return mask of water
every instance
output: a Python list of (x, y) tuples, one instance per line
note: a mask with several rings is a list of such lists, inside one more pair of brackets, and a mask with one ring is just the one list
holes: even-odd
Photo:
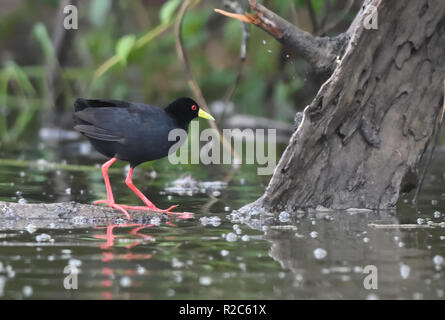
[[(437, 156), (426, 182), (418, 213), (407, 203), (408, 197), (402, 197), (398, 211), (366, 212), (281, 213), (278, 217), (253, 215), (248, 220), (233, 214), (232, 210), (256, 199), (264, 190), (269, 177), (258, 177), (253, 166), (243, 166), (239, 172), (228, 173), (227, 168), (190, 166), (186, 167), (171, 167), (165, 160), (136, 169), (134, 182), (161, 208), (179, 203), (181, 210), (194, 212), (194, 218), (151, 221), (152, 225), (132, 224), (86, 226), (81, 224), (64, 228), (52, 220), (38, 227), (32, 223), (20, 228), (10, 220), (0, 220), (0, 298), (13, 299), (51, 298), (114, 299), (425, 299), (441, 299), (445, 297), (444, 265), (445, 249), (445, 228), (436, 225), (445, 221), (445, 180), (441, 164), (445, 158), (443, 150)], [(63, 166), (55, 168), (42, 161), (32, 164), (0, 160), (0, 201), (46, 202), (73, 201), (88, 203), (106, 196), (99, 168)], [(126, 169), (121, 166), (110, 174), (115, 193), (120, 202), (138, 204), (137, 199), (124, 184)], [(228, 183), (199, 184), (216, 188), (179, 192), (173, 182), (185, 172), (201, 182), (224, 181)], [(377, 271), (377, 289), (365, 289), (366, 266), (375, 266)], [(411, 229), (378, 229), (369, 224), (417, 224), (420, 217), (422, 227)], [(69, 163), (94, 165), (97, 160), (73, 157)], [(63, 285), (73, 286), (75, 276), (65, 272), (78, 269), (77, 289), (66, 289)], [(428, 227), (430, 221), (436, 223), (434, 227)]]

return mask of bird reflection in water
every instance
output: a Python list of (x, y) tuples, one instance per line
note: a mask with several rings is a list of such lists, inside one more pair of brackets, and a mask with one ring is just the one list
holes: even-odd
[[(116, 244), (116, 238), (124, 239), (129, 236), (136, 239), (123, 247), (127, 249), (131, 249), (145, 242), (151, 241), (155, 241), (155, 236), (143, 233), (142, 231), (151, 228), (156, 227), (156, 225), (151, 223), (147, 224), (137, 223), (126, 223), (122, 224), (112, 224), (105, 226), (96, 226), (95, 229), (101, 230), (105, 229), (105, 234), (96, 234), (92, 237), (96, 239), (103, 239), (107, 242), (99, 246), (103, 250), (101, 259), (103, 263), (109, 263), (113, 261), (120, 261), (147, 260), (152, 258), (152, 254), (135, 254), (131, 252), (127, 252), (122, 254), (117, 254), (111, 251)], [(105, 291), (102, 291), (101, 295), (103, 299), (107, 300), (114, 299), (114, 295), (109, 289), (113, 287), (114, 271), (111, 267), (102, 267), (102, 275), (108, 279), (101, 280), (100, 285)], [(128, 232), (122, 235), (116, 235), (114, 232), (116, 228), (130, 228)], [(189, 219), (193, 218), (193, 213), (184, 213), (181, 215), (176, 216), (176, 219)], [(134, 275), (138, 272), (132, 268), (130, 269), (125, 269), (125, 275), (128, 276)], [(167, 221), (166, 224), (170, 226), (176, 226), (171, 221)]]

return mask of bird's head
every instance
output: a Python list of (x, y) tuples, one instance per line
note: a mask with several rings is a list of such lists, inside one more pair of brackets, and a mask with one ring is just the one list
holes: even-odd
[(182, 122), (187, 123), (194, 119), (194, 118), (199, 117), (206, 119), (214, 120), (214, 118), (208, 113), (201, 109), (198, 105), (193, 99), (186, 97), (182, 97), (172, 102), (167, 106), (165, 110), (172, 115), (178, 120)]

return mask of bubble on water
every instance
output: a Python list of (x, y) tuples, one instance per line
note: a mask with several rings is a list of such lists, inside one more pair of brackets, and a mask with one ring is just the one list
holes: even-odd
[(68, 249), (62, 249), (61, 252), (63, 254), (68, 254), (68, 255), (72, 253), (72, 250)]
[(132, 282), (131, 278), (127, 276), (125, 276), (120, 279), (120, 285), (123, 287), (130, 287)]
[(171, 297), (175, 295), (175, 290), (171, 288), (167, 289), (166, 295), (169, 297)]
[(37, 227), (33, 224), (28, 224), (25, 228), (26, 231), (31, 234), (35, 232), (37, 229)]
[(238, 236), (234, 233), (230, 232), (232, 233), (230, 233), (226, 235), (226, 240), (229, 242), (235, 242), (237, 240)]
[(313, 238), (317, 238), (318, 236), (318, 232), (314, 231), (313, 230), (310, 234), (311, 237)]
[(210, 225), (214, 227), (216, 227), (220, 225), (221, 224), (221, 220), (219, 217), (215, 216), (211, 217), (202, 217), (200, 218), (200, 222), (203, 226)]
[(401, 264), (400, 269), (400, 273), (402, 278), (405, 279), (409, 278), (410, 272), (411, 270), (409, 266), (405, 264)]
[(241, 235), (242, 233), (242, 229), (236, 229), (235, 232), (237, 235)]
[(413, 299), (416, 300), (422, 300), (423, 298), (423, 294), (419, 292), (415, 292), (414, 294), (413, 292)]
[(439, 255), (435, 255), (433, 258), (433, 261), (435, 265), (442, 265), (444, 263), (444, 259), (443, 257)]
[(50, 235), (43, 233), (41, 234), (36, 236), (36, 241), (39, 242), (48, 242), (52, 239)]
[(216, 190), (212, 192), (212, 195), (216, 197), (219, 197), (221, 194), (221, 192)]
[(247, 235), (243, 235), (241, 238), (242, 241), (246, 242), (250, 240), (250, 237)]
[(364, 243), (369, 243), (370, 239), (368, 237), (364, 237), (363, 240)]
[(82, 261), (78, 259), (72, 258), (68, 261), (68, 265), (72, 268), (77, 268), (81, 266), (82, 265)]
[(421, 225), (421, 224), (425, 223), (425, 219), (421, 218), (418, 218), (417, 220), (417, 224)]
[(140, 265), (138, 265), (136, 271), (139, 275), (142, 275), (146, 273), (146, 268)]
[(313, 253), (315, 258), (319, 260), (324, 259), (327, 255), (327, 251), (321, 248), (316, 248), (318, 249), (315, 249)]
[(434, 218), (440, 218), (441, 217), (441, 213), (439, 211), (435, 211), (433, 214)]
[(371, 293), (366, 296), (366, 300), (379, 300), (379, 298), (377, 294)]
[(267, 41), (263, 39), (262, 41), (263, 45), (266, 45), (267, 42), (265, 42)]
[(279, 214), (279, 218), (280, 222), (288, 222), (290, 220), (290, 216), (288, 212), (284, 211), (283, 211)]
[(6, 273), (8, 278), (14, 278), (16, 274), (16, 273), (13, 269), (11, 265), (7, 265), (5, 269)]
[(26, 173), (24, 171), (20, 171), (19, 173), (20, 177), (25, 177), (26, 175)]
[(28, 297), (32, 296), (33, 292), (33, 290), (31, 286), (28, 285), (23, 287), (22, 292), (24, 296), (24, 297)]
[(401, 242), (401, 240), (398, 244), (399, 247), (401, 248), (405, 246), (404, 242)]
[(439, 236), (440, 240), (445, 240), (445, 236), (440, 236), (440, 238)]
[(66, 190), (65, 188), (65, 193), (69, 195), (71, 194), (71, 188), (67, 188)]
[(438, 204), (438, 200), (431, 200), (431, 204), (433, 205), (437, 205)]
[(272, 50), (270, 49), (267, 50), (268, 53), (272, 53)]
[(157, 172), (155, 170), (151, 170), (148, 174), (150, 178), (154, 180), (154, 178), (155, 180), (157, 176)]
[(225, 206), (224, 209), (225, 213), (226, 212), (230, 211), (230, 207), (229, 206)]
[(172, 267), (175, 268), (180, 268), (184, 266), (184, 263), (179, 260), (178, 259), (174, 257), (173, 259), (172, 257)]
[(4, 276), (0, 276), (0, 297), (3, 297), (4, 295), (4, 289), (6, 280)]
[(167, 198), (167, 200), (171, 201), (172, 200), (172, 196), (170, 195), (168, 195)]
[(229, 251), (224, 249), (220, 251), (221, 256), (225, 256), (229, 255)]
[(199, 278), (199, 283), (204, 286), (206, 286), (211, 285), (212, 281), (212, 278), (207, 276), (204, 276)]
[(182, 271), (176, 270), (172, 272), (173, 276), (173, 281), (177, 283), (181, 283), (183, 280)]
[(241, 185), (244, 185), (245, 183), (245, 178), (240, 178), (240, 180), (239, 180)]
[(353, 271), (356, 273), (362, 274), (363, 272), (363, 267), (359, 266), (354, 266)]
[(19, 204), (26, 204), (27, 203), (26, 199), (22, 198), (21, 197), (18, 201)]

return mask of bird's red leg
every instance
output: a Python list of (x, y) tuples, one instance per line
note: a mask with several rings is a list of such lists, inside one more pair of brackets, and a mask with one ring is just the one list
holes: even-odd
[(117, 158), (113, 158), (103, 164), (101, 168), (106, 188), (107, 196), (107, 200), (99, 200), (92, 203), (95, 204), (99, 204), (104, 203), (108, 204), (111, 208), (114, 208), (119, 210), (123, 213), (124, 213), (127, 219), (131, 219), (129, 213), (125, 210), (123, 206), (116, 204), (114, 199), (108, 174), (108, 170), (111, 165), (117, 160)]
[(168, 212), (174, 208), (176, 207), (176, 205), (172, 206), (165, 210), (160, 209), (155, 206), (138, 188), (134, 185), (132, 180), (133, 168), (130, 168), (130, 169), (127, 176), (125, 181), (127, 185), (144, 203), (147, 207), (132, 207), (124, 206), (124, 208), (131, 208), (137, 210), (146, 210), (147, 208), (152, 210), (164, 212)]

